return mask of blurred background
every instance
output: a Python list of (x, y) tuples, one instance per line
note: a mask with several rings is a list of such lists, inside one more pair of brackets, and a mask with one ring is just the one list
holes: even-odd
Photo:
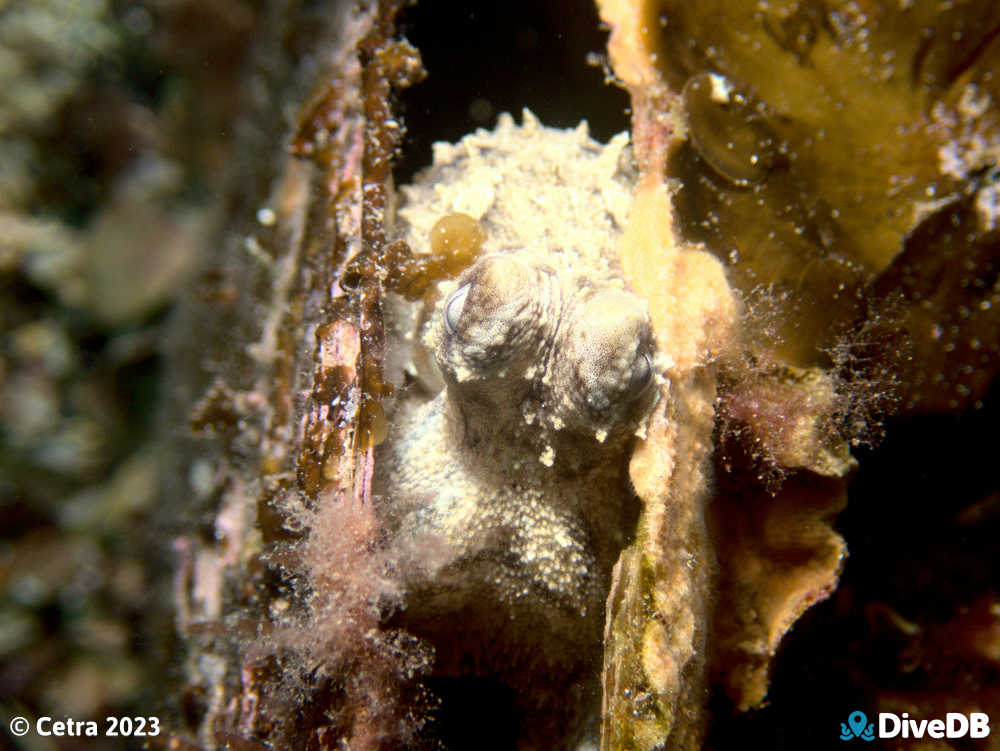
[[(150, 667), (164, 664), (170, 624), (145, 617), (153, 608), (163, 609), (161, 581), (171, 572), (150, 550), (165, 542), (145, 523), (160, 499), (159, 478), (162, 442), (157, 420), (163, 373), (159, 345), (170, 303), (188, 278), (212, 229), (230, 153), (242, 66), (258, 7), (242, 0), (121, 2), (112, 0), (6, 0), (0, 3), (0, 721), (0, 748), (14, 741), (6, 729), (13, 715), (102, 719), (107, 715), (156, 715), (162, 705), (163, 676)], [(16, 742), (24, 749), (121, 747), (113, 739), (40, 739), (32, 733)]]

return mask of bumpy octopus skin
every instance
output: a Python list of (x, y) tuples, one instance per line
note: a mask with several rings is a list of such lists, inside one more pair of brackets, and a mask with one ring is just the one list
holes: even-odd
[[(376, 487), (391, 549), (405, 588), (405, 605), (397, 620), (435, 646), (439, 675), (477, 674), (498, 677), (565, 736), (581, 718), (568, 718), (569, 706), (597, 705), (604, 609), (612, 567), (633, 530), (639, 506), (628, 484), (628, 452), (659, 391), (657, 353), (645, 302), (627, 290), (615, 267), (614, 242), (621, 229), (608, 202), (616, 199), (592, 186), (613, 183), (627, 193), (626, 177), (594, 174), (592, 184), (582, 184), (526, 155), (532, 166), (495, 180), (492, 196), (475, 215), (486, 231), (485, 253), (454, 282), (445, 283), (422, 336), (443, 377), (444, 389), (430, 400), (402, 397), (377, 463)], [(508, 121), (500, 126), (514, 142), (506, 147), (480, 131), (475, 148), (448, 158), (427, 181), (444, 176), (458, 182), (484, 164), (488, 167), (523, 148), (523, 139), (555, 138), (568, 149), (583, 147), (584, 157), (614, 175), (623, 141), (604, 148), (577, 132), (543, 129), (532, 120), (519, 129)], [(506, 191), (528, 191), (541, 180), (549, 182), (535, 194), (544, 211), (563, 192), (570, 194), (550, 210), (595, 214), (596, 230), (577, 227), (570, 240), (533, 225), (512, 229)], [(437, 186), (433, 210), (454, 210), (457, 203)], [(419, 248), (421, 216), (409, 215), (409, 242)]]
[(398, 424), (390, 461), (393, 467), (386, 493), (398, 526), (394, 536), (407, 566), (412, 611), (458, 612), (480, 607), (548, 623), (565, 638), (598, 633), (610, 568), (622, 546), (634, 505), (629, 493), (622, 457), (653, 392), (652, 335), (643, 303), (628, 292), (561, 278), (552, 271), (511, 254), (486, 256), (464, 275), (457, 290), (444, 301), (434, 324), (443, 329), (436, 357), (447, 384), (444, 391)]

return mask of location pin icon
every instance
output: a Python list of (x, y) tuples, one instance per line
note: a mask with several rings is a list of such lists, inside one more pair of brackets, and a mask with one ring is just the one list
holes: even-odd
[(864, 731), (867, 723), (867, 717), (862, 711), (853, 711), (848, 718), (848, 723), (855, 736), (856, 737), (860, 737)]

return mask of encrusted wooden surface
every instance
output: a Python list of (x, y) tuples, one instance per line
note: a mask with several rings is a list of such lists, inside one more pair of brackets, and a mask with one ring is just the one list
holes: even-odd
[(178, 630), (188, 655), (178, 691), (191, 727), (176, 729), (205, 748), (277, 746), (335, 748), (345, 739), (354, 748), (380, 748), (409, 733), (411, 706), (384, 695), (406, 680), (405, 647), (392, 634), (380, 634), (378, 602), (389, 596), (373, 546), (378, 529), (371, 501), (372, 451), (381, 431), (381, 260), (390, 163), (402, 131), (392, 116), (391, 92), (422, 73), (416, 51), (395, 38), (396, 3), (325, 3), (313, 7), (290, 2), (272, 5), (250, 80), (250, 108), (241, 127), (229, 209), (217, 256), (204, 262), (204, 276), (175, 317), (171, 384), (173, 425), (189, 422), (198, 439), (179, 437), (171, 453), (170, 497), (195, 496), (188, 519), (200, 518), (209, 535), (182, 532), (172, 543), (179, 562), (173, 595)]

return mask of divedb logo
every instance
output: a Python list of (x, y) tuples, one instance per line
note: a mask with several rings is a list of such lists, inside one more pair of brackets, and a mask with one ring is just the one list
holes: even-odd
[(951, 712), (947, 713), (944, 719), (912, 719), (906, 711), (900, 715), (888, 712), (878, 713), (876, 735), (876, 723), (869, 721), (865, 713), (856, 709), (849, 715), (846, 723), (841, 723), (840, 740), (847, 741), (858, 739), (871, 742), (875, 738), (930, 738), (934, 739), (967, 737), (975, 739), (986, 738), (990, 733), (989, 717), (986, 713), (974, 712), (968, 714)]

